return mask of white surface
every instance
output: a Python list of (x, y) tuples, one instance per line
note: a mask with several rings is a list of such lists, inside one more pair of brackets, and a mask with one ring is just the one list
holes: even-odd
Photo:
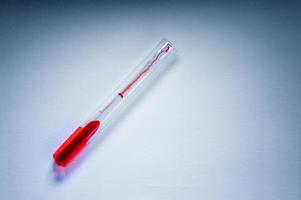
[[(217, 6), (164, 5), (160, 8), (144, 6), (130, 7), (122, 6), (115, 9), (109, 6), (58, 9), (45, 7), (34, 9), (5, 10), (2, 14), (1, 73), (0, 156), (0, 199), (193, 199), (287, 199), (296, 200), (300, 198), (300, 112), (301, 92), (300, 49), (296, 44), (298, 25), (295, 13), (278, 9)], [(179, 53), (178, 61), (134, 107), (116, 125), (68, 177), (62, 181), (57, 181), (52, 171), (52, 154), (81, 121), (106, 97), (131, 66), (137, 64), (153, 47), (162, 36), (172, 40)]]

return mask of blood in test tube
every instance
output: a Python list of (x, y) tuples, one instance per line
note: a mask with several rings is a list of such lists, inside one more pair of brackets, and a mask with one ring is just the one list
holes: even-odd
[(122, 105), (125, 105), (125, 100), (129, 98), (134, 92), (139, 90), (139, 85), (146, 84), (151, 78), (147, 79), (147, 77), (154, 76), (158, 76), (158, 73), (154, 73), (166, 65), (169, 65), (168, 62), (160, 62), (169, 58), (174, 58), (174, 56), (166, 56), (169, 55), (174, 55), (175, 51), (171, 43), (164, 39), (163, 39), (152, 52), (147, 58), (146, 61), (138, 65), (131, 73), (129, 77), (124, 81), (125, 85), (122, 84), (109, 100), (99, 108), (98, 108), (96, 113), (93, 114), (93, 117), (90, 117), (87, 123), (78, 127), (64, 143), (57, 149), (53, 155), (54, 161), (58, 166), (65, 167), (69, 165), (75, 158), (88, 144), (92, 137), (96, 135), (101, 125), (102, 131), (104, 129), (112, 118), (113, 114), (117, 114)]
[(89, 139), (93, 136), (100, 126), (100, 121), (98, 120), (94, 120), (81, 127), (77, 128), (71, 135), (58, 149), (53, 155), (54, 160), (56, 164), (62, 167), (66, 167), (85, 147), (88, 143)]

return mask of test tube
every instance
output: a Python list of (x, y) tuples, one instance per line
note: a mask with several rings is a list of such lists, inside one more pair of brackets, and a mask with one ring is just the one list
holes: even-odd
[(104, 129), (114, 117), (118, 115), (118, 111), (127, 104), (128, 101), (143, 92), (148, 85), (152, 84), (163, 71), (174, 62), (175, 58), (176, 52), (172, 44), (167, 39), (162, 39), (159, 43), (144, 60), (133, 69), (125, 79), (125, 80), (121, 82), (115, 91), (117, 91), (105, 101), (87, 120), (75, 130), (55, 152), (53, 155), (54, 160), (57, 165), (61, 167), (65, 167), (69, 165), (84, 148), (101, 132), (100, 130)]

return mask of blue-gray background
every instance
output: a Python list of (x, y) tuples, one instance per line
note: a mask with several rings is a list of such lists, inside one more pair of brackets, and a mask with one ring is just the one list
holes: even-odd
[[(296, 2), (218, 2), (158, 1), (142, 2), (136, 1), (124, 3), (116, 2), (55, 1), (42, 3), (37, 1), (2, 1), (0, 7), (0, 199), (189, 199), (252, 199), (262, 200), (271, 199), (296, 200), (301, 198), (300, 171), (301, 118), (300, 13), (300, 4)], [(121, 119), (96, 148), (63, 180), (56, 179), (52, 170), (52, 154), (63, 140), (68, 136), (83, 118), (108, 95), (121, 78), (150, 51), (162, 36), (172, 40), (178, 51), (178, 61), (150, 90), (125, 117)]]

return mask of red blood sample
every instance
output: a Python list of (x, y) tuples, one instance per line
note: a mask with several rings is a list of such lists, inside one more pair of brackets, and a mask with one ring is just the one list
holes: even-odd
[(135, 79), (130, 82), (123, 90), (119, 93), (118, 94), (122, 99), (125, 95), (139, 79), (141, 79), (143, 75), (149, 71), (154, 64), (159, 58), (161, 55), (162, 54), (168, 52), (170, 50), (170, 46), (168, 43), (165, 48), (160, 51), (157, 55), (146, 68), (137, 75)]
[(89, 140), (95, 133), (99, 128), (100, 126), (100, 122), (99, 120), (95, 120), (86, 124), (85, 126), (77, 128), (71, 135), (59, 148), (53, 155), (54, 160), (58, 166), (66, 167), (83, 149), (84, 149), (87, 144)]

